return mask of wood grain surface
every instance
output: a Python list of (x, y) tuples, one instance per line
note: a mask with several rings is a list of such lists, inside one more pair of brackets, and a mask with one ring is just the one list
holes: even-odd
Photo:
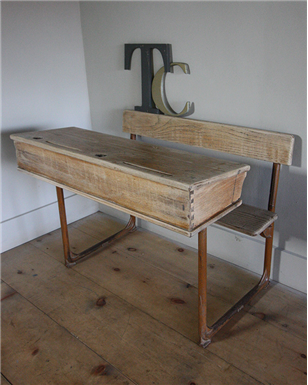
[(122, 171), (138, 177), (142, 176), (147, 179), (182, 189), (187, 189), (194, 185), (227, 178), (241, 172), (248, 171), (250, 166), (194, 153), (149, 144), (137, 141), (73, 127), (36, 132), (29, 132), (11, 135), (11, 139), (15, 142), (28, 144), (33, 146), (88, 162), (114, 170)]
[(243, 204), (239, 207), (238, 207), (234, 213), (231, 212), (217, 221), (217, 225), (218, 224), (231, 229), (248, 235), (253, 236), (259, 235), (263, 231), (272, 223), (278, 218), (278, 214), (266, 210), (260, 209), (249, 205)]
[(277, 132), (212, 122), (194, 120), (140, 112), (126, 110), (123, 115), (123, 131), (133, 134), (179, 143), (211, 149), (237, 155), (289, 165), (292, 163), (292, 159), (294, 143), (294, 139), (293, 135)]
[[(206, 380), (219, 385), (225, 384), (232, 385), (234, 380), (239, 384), (257, 384), (256, 380), (209, 351), (203, 350), (196, 344), (183, 336), (111, 292), (79, 272), (64, 269), (62, 264), (32, 246), (28, 247), (23, 247), (24, 252), (20, 260), (21, 249), (15, 249), (17, 254), (8, 253), (5, 262), (4, 278), (24, 297), (31, 298), (31, 303), (54, 322), (65, 329), (89, 350), (89, 354), (94, 352), (123, 373), (136, 384), (149, 385), (153, 384), (184, 385), (194, 381), (201, 383)], [(67, 354), (72, 361), (70, 350), (75, 350), (75, 355), (79, 355), (79, 350), (64, 340), (62, 355)], [(61, 336), (54, 336), (54, 345), (49, 348), (57, 359)], [(16, 385), (30, 385), (35, 373), (27, 372), (28, 376), (23, 376), (23, 382), (15, 381)], [(80, 356), (80, 365), (90, 365), (89, 358)], [(15, 349), (10, 350), (10, 345), (5, 343), (12, 357), (18, 357)], [(105, 306), (96, 305), (98, 298), (105, 298)], [(17, 274), (11, 262), (25, 273)], [(49, 374), (45, 372), (47, 378), (53, 376), (56, 369), (52, 368)], [(31, 333), (32, 327), (25, 324), (24, 329)], [(59, 365), (59, 371), (64, 375), (67, 371)], [(7, 362), (3, 367), (4, 373), (8, 372)], [(82, 378), (80, 382), (70, 382), (82, 385)], [(30, 339), (25, 333), (25, 341)], [(98, 376), (101, 381), (108, 380)], [(33, 292), (33, 283), (36, 288)], [(36, 373), (40, 374), (39, 367)], [(45, 330), (49, 330), (48, 324)]]
[[(28, 300), (15, 291), (13, 295), (7, 295), (1, 298), (2, 350), (2, 369), (12, 384), (25, 384), (42, 385), (61, 384), (65, 385), (98, 384), (129, 385), (133, 383), (97, 354), (90, 350), (67, 330), (37, 308)], [(7, 284), (2, 283), (1, 291), (7, 292), (12, 290)]]
[[(306, 381), (306, 297), (281, 285), (273, 285), (264, 296), (259, 297), (214, 338), (213, 343), (205, 350), (198, 346), (193, 314), (197, 314), (196, 251), (144, 231), (131, 234), (98, 253), (95, 257), (71, 269), (64, 269), (62, 261), (61, 231), (57, 230), (38, 239), (2, 254), (2, 278), (10, 288), (6, 295), (12, 295), (2, 302), (6, 306), (2, 327), (11, 328), (9, 339), (5, 336), (4, 353), (11, 359), (2, 358), (2, 372), (13, 385), (32, 385), (43, 379), (46, 384), (66, 383), (66, 376), (74, 384), (91, 384), (96, 379), (89, 374), (92, 369), (105, 364), (112, 369), (110, 377), (98, 376), (100, 383), (121, 383), (123, 377), (123, 384), (147, 385), (228, 384), (255, 384), (304, 385)], [(213, 319), (238, 296), (255, 282), (255, 275), (213, 257), (209, 257), (209, 311)], [(70, 226), (72, 248), (83, 249), (99, 238), (104, 237), (122, 225), (101, 214), (96, 214)], [(27, 362), (22, 371), (13, 372), (18, 358), (23, 363)], [(97, 299), (105, 297), (105, 306), (96, 306)], [(14, 381), (10, 381), (9, 373), (15, 373)], [(30, 355), (36, 348), (40, 349), (35, 356)], [(79, 369), (81, 378), (75, 377)], [(10, 323), (11, 319), (17, 330)], [(25, 348), (20, 350), (21, 343)]]
[(206, 226), (239, 205), (242, 187), (249, 166), (176, 150), (158, 147), (130, 140), (76, 128), (65, 128), (63, 129), (42, 131), (38, 133), (15, 134), (11, 136), (15, 143), (18, 165), (19, 169), (57, 185), (89, 197), (148, 220), (154, 223), (161, 223), (189, 236), (201, 226)]

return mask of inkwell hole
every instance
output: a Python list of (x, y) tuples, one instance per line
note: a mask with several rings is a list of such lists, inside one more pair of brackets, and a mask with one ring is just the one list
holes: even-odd
[(101, 157), (105, 157), (107, 155), (103, 154), (95, 154), (95, 156), (101, 158)]

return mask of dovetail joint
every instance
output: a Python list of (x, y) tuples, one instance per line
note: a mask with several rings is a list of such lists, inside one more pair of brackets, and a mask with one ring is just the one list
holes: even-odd
[(189, 215), (190, 223), (190, 227), (191, 229), (194, 228), (194, 222), (193, 224), (194, 218), (194, 190), (190, 190), (189, 192), (190, 204), (190, 212), (191, 214)]

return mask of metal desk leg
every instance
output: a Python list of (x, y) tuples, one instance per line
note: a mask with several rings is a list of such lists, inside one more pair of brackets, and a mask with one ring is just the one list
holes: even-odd
[(64, 253), (64, 261), (66, 267), (71, 267), (91, 256), (91, 254), (97, 250), (105, 244), (108, 244), (115, 240), (120, 238), (128, 233), (136, 230), (135, 217), (131, 216), (129, 221), (127, 225), (123, 229), (107, 238), (101, 241), (87, 249), (78, 254), (72, 253), (70, 250), (68, 231), (63, 190), (62, 188), (56, 187), (57, 191), (58, 204), (59, 208), (59, 212), (61, 225), (62, 237)]
[(206, 347), (212, 342), (210, 337), (211, 333), (211, 329), (207, 325), (207, 228), (206, 228), (198, 233), (198, 316), (199, 338), (199, 343), (202, 347)]
[(263, 274), (259, 282), (220, 318), (211, 326), (207, 326), (207, 234), (206, 229), (199, 232), (198, 237), (198, 306), (199, 338), (199, 345), (205, 348), (211, 343), (212, 337), (236, 314), (244, 308), (244, 306), (250, 302), (252, 298), (269, 284), (273, 237), (273, 231), (274, 227), (272, 224), (271, 227), (267, 229), (266, 234), (262, 234), (266, 239), (266, 248), (264, 262), (264, 269)]

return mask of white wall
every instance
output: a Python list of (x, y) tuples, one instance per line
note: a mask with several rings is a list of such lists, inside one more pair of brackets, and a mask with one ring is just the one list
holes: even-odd
[[(134, 52), (131, 71), (124, 71), (124, 43), (172, 43), (174, 61), (188, 62), (192, 75), (176, 74), (167, 76), (167, 92), (170, 103), (179, 110), (187, 100), (195, 102), (196, 112), (190, 118), (214, 121), (292, 133), (297, 136), (293, 166), (282, 168), (280, 187), (277, 204), (279, 219), (276, 226), (273, 270), (272, 275), (274, 279), (299, 290), (306, 291), (306, 72), (306, 4), (302, 2), (109, 2), (81, 3), (81, 17), (91, 111), (92, 125), (94, 130), (122, 136), (122, 113), (124, 109), (132, 109), (141, 102), (140, 87), (140, 52)], [(214, 225), (209, 228), (209, 252), (253, 271), (261, 272), (263, 257), (263, 240), (259, 238), (249, 238)], [(252, 168), (245, 183), (243, 196), (246, 203), (267, 207), (268, 186), (263, 181), (270, 176), (269, 164), (251, 161)], [(193, 247), (197, 247), (197, 238), (189, 239), (142, 221), (142, 226)], [(159, 55), (155, 55), (156, 69), (162, 66)], [(115, 214), (115, 212), (102, 206), (100, 210)], [(198, 148), (198, 152), (207, 152)]]
[[(91, 125), (82, 36), (81, 32), (79, 4), (62, 2), (2, 2), (2, 153), (2, 252), (59, 227), (55, 187), (18, 172), (13, 142), (9, 138), (10, 134), (32, 130), (41, 130), (74, 125), (90, 129)], [(71, 194), (66, 194), (68, 220), (73, 221), (97, 211), (98, 204)]]

